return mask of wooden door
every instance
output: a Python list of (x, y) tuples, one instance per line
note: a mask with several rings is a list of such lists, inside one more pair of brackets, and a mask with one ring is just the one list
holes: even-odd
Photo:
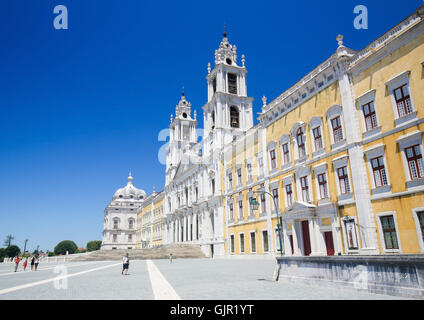
[(325, 242), (327, 250), (327, 255), (330, 256), (334, 256), (335, 252), (334, 247), (333, 235), (332, 232), (325, 232), (324, 234), (325, 238)]
[(305, 256), (309, 256), (311, 253), (310, 232), (309, 234), (309, 221), (302, 221), (302, 231), (304, 247), (304, 254)]

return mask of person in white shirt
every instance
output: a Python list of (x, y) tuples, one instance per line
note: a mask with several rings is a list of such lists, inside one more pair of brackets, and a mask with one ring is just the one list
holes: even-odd
[(126, 276), (128, 274), (129, 264), (129, 257), (127, 252), (126, 254), (123, 258), (123, 264), (122, 275), (124, 275), (124, 271)]

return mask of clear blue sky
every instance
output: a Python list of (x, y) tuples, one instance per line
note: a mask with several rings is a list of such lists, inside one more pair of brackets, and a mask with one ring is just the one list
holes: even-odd
[[(297, 1), (145, 1), (133, 0), (117, 1), (95, 0), (1, 0), (0, 6), (0, 247), (7, 234), (15, 235), (14, 243), (23, 248), (24, 239), (28, 238), (29, 249), (52, 250), (59, 241), (69, 239), (84, 247), (89, 240), (101, 239), (104, 209), (117, 189), (125, 185), (128, 171), (132, 170), (136, 186), (150, 193), (153, 187), (161, 191), (164, 183), (164, 166), (158, 162), (157, 153), (163, 142), (158, 141), (158, 133), (168, 126), (170, 116), (179, 100), (181, 87), (185, 86), (186, 96), (202, 118), (201, 108), (207, 100), (206, 76), (208, 62), (214, 63), (214, 50), (218, 48), (225, 23), (230, 42), (237, 45), (239, 56), (246, 54), (248, 95), (254, 97), (255, 114), (260, 111), (262, 95), (272, 100), (330, 56), (337, 48), (336, 35), (344, 34), (346, 46), (359, 50), (407, 17), (421, 4), (422, 0), (353, 1), (349, 0)], [(369, 8), (369, 29), (359, 31), (353, 28), (353, 8), (361, 3)], [(69, 12), (69, 30), (53, 29), (53, 7), (66, 4)]]

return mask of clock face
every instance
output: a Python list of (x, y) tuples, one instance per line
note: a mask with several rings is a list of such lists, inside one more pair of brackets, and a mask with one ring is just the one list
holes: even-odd
[(227, 64), (231, 65), (232, 64), (232, 60), (229, 58), (227, 58), (226, 61)]

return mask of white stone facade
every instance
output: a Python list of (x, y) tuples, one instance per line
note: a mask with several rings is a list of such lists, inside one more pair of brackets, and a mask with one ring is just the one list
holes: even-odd
[(225, 255), (224, 242), (224, 209), (223, 205), (224, 192), (221, 188), (221, 167), (222, 151), (225, 145), (231, 143), (235, 137), (243, 134), (253, 126), (252, 98), (247, 97), (245, 59), (242, 55), (242, 66), (237, 65), (237, 51), (236, 46), (229, 43), (225, 33), (224, 37), (215, 55), (215, 70), (208, 66), (208, 103), (203, 107), (205, 128), (203, 139), (203, 146), (198, 142), (196, 114), (191, 118), (191, 104), (185, 100), (184, 92), (180, 102), (177, 106), (175, 118), (171, 115), (170, 134), (170, 142), (167, 152), (166, 179), (165, 188), (163, 243), (191, 243), (200, 244), (203, 252), (209, 256), (218, 256)]

